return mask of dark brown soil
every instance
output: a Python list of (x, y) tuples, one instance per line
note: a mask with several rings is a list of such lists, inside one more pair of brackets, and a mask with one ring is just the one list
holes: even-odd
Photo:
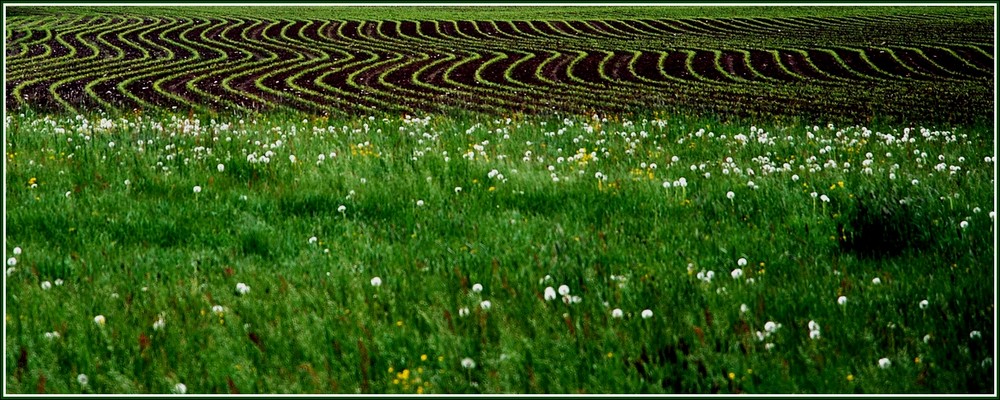
[[(917, 115), (941, 108), (941, 92), (956, 98), (943, 101), (951, 106), (992, 103), (969, 89), (993, 77), (992, 38), (974, 30), (961, 33), (975, 39), (968, 44), (918, 44), (911, 49), (872, 42), (828, 46), (836, 55), (802, 45), (803, 52), (748, 43), (746, 48), (713, 49), (712, 42), (753, 33), (783, 40), (807, 34), (814, 24), (844, 31), (873, 24), (901, 24), (897, 19), (708, 19), (621, 21), (382, 21), (286, 21), (129, 18), (80, 19), (85, 25), (60, 27), (54, 34), (69, 47), (33, 28), (10, 27), (6, 106), (10, 109), (23, 106), (55, 109), (61, 107), (52, 92), (75, 108), (96, 108), (100, 103), (83, 89), (94, 80), (94, 95), (122, 110), (143, 107), (130, 94), (158, 107), (186, 109), (193, 106), (222, 110), (228, 107), (259, 109), (284, 106), (314, 111), (333, 108), (348, 112), (375, 109), (388, 111), (429, 110), (451, 107), (488, 111), (498, 108), (523, 111), (626, 110), (636, 107), (683, 106), (704, 112), (760, 114), (806, 112), (822, 115), (870, 115), (873, 111)], [(848, 94), (839, 99), (823, 98), (815, 85), (839, 89), (838, 93), (852, 93), (851, 88), (870, 87), (873, 80), (891, 81), (900, 95), (887, 98)], [(495, 54), (506, 54), (506, 58), (486, 65)], [(38, 58), (48, 45), (54, 54)], [(121, 90), (116, 87), (124, 80), (133, 80)], [(16, 88), (22, 93), (18, 100), (10, 95)], [(72, 78), (55, 88), (51, 85), (64, 78)], [(65, 57), (73, 48), (78, 52), (72, 59)], [(952, 85), (932, 90), (930, 84)]]

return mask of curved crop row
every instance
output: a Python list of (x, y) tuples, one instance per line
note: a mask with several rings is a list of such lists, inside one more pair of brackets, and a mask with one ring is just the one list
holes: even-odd
[(913, 40), (912, 24), (939, 22), (919, 15), (877, 17), (706, 18), (579, 21), (376, 21), (89, 17), (29, 19), (16, 17), (8, 24), (7, 107), (134, 109), (181, 107), (208, 110), (290, 108), (321, 112), (399, 112), (461, 108), (485, 112), (624, 111), (663, 106), (720, 113), (805, 112), (835, 116), (870, 116), (877, 113), (921, 115), (951, 106), (902, 95), (874, 101), (856, 91), (860, 87), (874, 87), (881, 92), (931, 93), (936, 85), (953, 85), (943, 92), (965, 94), (954, 102), (993, 104), (987, 92), (973, 90), (993, 76), (992, 34), (970, 25), (948, 35), (971, 39), (963, 42)]

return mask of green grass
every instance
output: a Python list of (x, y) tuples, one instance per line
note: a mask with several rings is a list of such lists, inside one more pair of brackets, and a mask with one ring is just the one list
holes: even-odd
[[(994, 134), (990, 126), (815, 126), (807, 122), (718, 121), (666, 115), (583, 117), (431, 115), (426, 122), (389, 117), (326, 119), (297, 114), (245, 115), (38, 115), (29, 113), (6, 118), (6, 257), (17, 261), (5, 276), (6, 393), (166, 393), (182, 382), (190, 393), (985, 393), (994, 390), (995, 297)], [(546, 287), (567, 286), (579, 303), (543, 299)], [(770, 320), (782, 326), (762, 341), (756, 336)], [(810, 320), (820, 325), (820, 339), (810, 340)], [(270, 150), (269, 163), (249, 162)], [(740, 280), (730, 276), (744, 258)], [(251, 287), (244, 295), (235, 290), (240, 282)], [(710, 283), (698, 278), (713, 270)]]

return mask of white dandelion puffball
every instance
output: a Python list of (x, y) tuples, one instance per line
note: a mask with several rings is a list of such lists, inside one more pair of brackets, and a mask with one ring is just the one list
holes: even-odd
[(84, 385), (84, 386), (88, 384), (89, 380), (86, 374), (80, 374), (77, 376), (77, 380), (80, 385)]
[(845, 296), (839, 296), (837, 300), (837, 303), (840, 305), (845, 305), (847, 302), (847, 297)]
[(181, 383), (177, 383), (174, 387), (173, 391), (178, 394), (184, 394), (187, 392), (187, 388), (185, 384)]
[(346, 206), (342, 205), (340, 205), (337, 209), (338, 212), (343, 213), (346, 211)]
[(544, 296), (543, 296), (546, 301), (550, 301), (554, 300), (557, 296), (556, 290), (550, 286), (551, 287), (546, 287), (544, 291)]
[(652, 317), (653, 316), (653, 312), (649, 309), (646, 309), (641, 312), (641, 316), (643, 319), (647, 319)]
[(778, 324), (772, 321), (767, 321), (764, 326), (766, 332), (771, 333), (775, 332), (778, 328)]
[(731, 200), (734, 199), (735, 195), (735, 193), (731, 191), (729, 191), (728, 193), (727, 191), (726, 197)]
[(313, 236), (309, 238), (308, 241), (309, 244), (313, 244), (317, 243), (318, 240), (317, 237)]
[(14, 257), (10, 257), (7, 261), (7, 265), (10, 267), (12, 267), (16, 266), (17, 262), (17, 259)]
[(880, 368), (885, 369), (890, 367), (892, 363), (891, 362), (888, 358), (882, 358), (878, 360), (878, 364)]
[(469, 308), (465, 307), (463, 307), (459, 309), (458, 313), (460, 317), (464, 317), (469, 315), (470, 311)]
[(872, 284), (879, 285), (877, 284), (881, 284), (881, 279), (878, 277), (876, 277), (872, 279)]
[(224, 172), (225, 168), (224, 164), (221, 164), (221, 163), (217, 165), (217, 169), (219, 173)]
[(159, 317), (157, 321), (154, 322), (152, 326), (154, 330), (162, 330), (165, 326), (165, 320), (161, 317)]
[(98, 315), (93, 318), (94, 322), (99, 325), (104, 325), (106, 322), (106, 318), (102, 315)]
[(13, 250), (13, 254), (16, 255), (20, 255), (22, 253), (22, 249), (19, 247), (15, 247)]
[(749, 311), (749, 307), (745, 304), (741, 304), (740, 308), (740, 312), (743, 313), (745, 313)]
[(959, 225), (961, 229), (966, 229), (969, 225), (970, 224), (966, 221), (965, 220), (961, 221)]
[(51, 288), (52, 286), (51, 282), (47, 281), (43, 281), (40, 285), (41, 289), (43, 290), (47, 290)]
[(612, 318), (614, 318), (618, 319), (623, 318), (623, 312), (621, 309), (617, 308), (613, 310), (612, 310), (611, 314)]
[(970, 339), (980, 339), (981, 337), (981, 332), (977, 330), (974, 330), (970, 332)]
[(193, 188), (193, 192), (196, 194), (200, 193), (202, 190), (201, 186), (194, 186)]
[(381, 278), (377, 276), (375, 277), (373, 277), (370, 282), (373, 287), (377, 287), (381, 286), (382, 282)]
[(490, 301), (489, 300), (485, 300), (481, 302), (480, 305), (483, 310), (488, 310), (490, 309), (492, 305)]
[(238, 294), (242, 295), (247, 293), (250, 291), (250, 287), (244, 283), (241, 282), (236, 285), (236, 290)]
[(927, 309), (929, 305), (929, 301), (925, 299), (919, 302), (919, 308), (922, 309)]
[(731, 273), (732, 278), (734, 279), (738, 279), (743, 276), (743, 272), (742, 269), (736, 268), (738, 269), (734, 269)]
[(424, 204), (425, 204), (423, 200), (417, 200), (416, 203), (417, 206), (420, 207), (424, 206)]
[(215, 305), (212, 307), (212, 311), (217, 314), (222, 314), (224, 311), (225, 310), (223, 306), (219, 305)]
[(809, 335), (810, 339), (811, 339), (815, 340), (820, 338), (820, 331), (816, 330), (812, 330)]
[(564, 296), (569, 294), (570, 292), (570, 288), (566, 285), (561, 285), (560, 287), (559, 285), (558, 292), (559, 294)]
[(737, 262), (738, 266), (742, 267), (747, 265), (747, 260), (744, 258), (740, 258)]
[(466, 357), (468, 358), (464, 358), (461, 362), (462, 367), (466, 369), (471, 369), (475, 368), (476, 364), (474, 360), (470, 358)]
[(819, 331), (820, 329), (820, 325), (813, 320), (810, 320), (808, 324), (809, 329), (812, 331)]
[(477, 283), (472, 286), (472, 291), (475, 293), (481, 293), (483, 289), (483, 287), (481, 284)]

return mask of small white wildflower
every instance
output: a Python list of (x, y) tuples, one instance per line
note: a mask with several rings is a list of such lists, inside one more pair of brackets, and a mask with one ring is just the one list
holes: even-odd
[(929, 301), (925, 299), (919, 302), (919, 308), (922, 309), (927, 309), (929, 305)]
[(544, 291), (544, 295), (543, 296), (546, 301), (550, 301), (554, 300), (557, 296), (556, 290), (554, 288), (550, 287), (546, 287)]
[(185, 384), (181, 383), (177, 383), (174, 387), (173, 391), (178, 394), (186, 394), (187, 390), (187, 388)]
[(165, 325), (165, 321), (161, 315), (153, 324), (152, 326), (154, 330), (160, 330), (164, 329)]
[(44, 333), (44, 337), (48, 340), (51, 340), (49, 341), (56, 339), (60, 337), (60, 335), (58, 332), (54, 331), (52, 332), (48, 332)]
[(93, 318), (94, 322), (99, 325), (104, 325), (106, 322), (106, 318), (102, 315), (98, 315)]
[(765, 349), (769, 351), (771, 351), (775, 346), (775, 344), (773, 343), (766, 343), (765, 345)]
[(465, 307), (463, 307), (459, 309), (458, 313), (460, 317), (464, 317), (469, 315), (470, 311), (469, 308)]
[(382, 282), (381, 278), (377, 276), (371, 279), (370, 282), (373, 287), (377, 287), (381, 286)]
[(62, 286), (64, 282), (62, 279), (56, 279), (54, 282), (55, 285), (58, 286)]
[(241, 282), (236, 285), (236, 290), (238, 294), (243, 295), (249, 292), (250, 291), (250, 287), (244, 283)]
[(974, 330), (970, 332), (970, 339), (980, 339), (981, 337), (981, 332), (977, 330)]
[(745, 313), (749, 311), (749, 307), (745, 304), (741, 304), (740, 308), (740, 312), (743, 313)]
[(815, 339), (819, 339), (821, 334), (820, 331), (816, 330), (812, 330), (809, 335), (810, 339), (817, 340)]
[(317, 237), (313, 236), (309, 238), (308, 241), (309, 244), (316, 244), (318, 240)]
[(923, 341), (925, 344), (930, 342), (931, 338), (932, 338), (930, 334), (926, 334), (923, 338)]
[(878, 360), (878, 364), (880, 368), (885, 369), (890, 367), (892, 363), (891, 362), (888, 358), (882, 358)]
[(872, 279), (872, 283), (876, 285), (882, 284), (881, 283), (881, 279), (878, 277), (876, 277)]

